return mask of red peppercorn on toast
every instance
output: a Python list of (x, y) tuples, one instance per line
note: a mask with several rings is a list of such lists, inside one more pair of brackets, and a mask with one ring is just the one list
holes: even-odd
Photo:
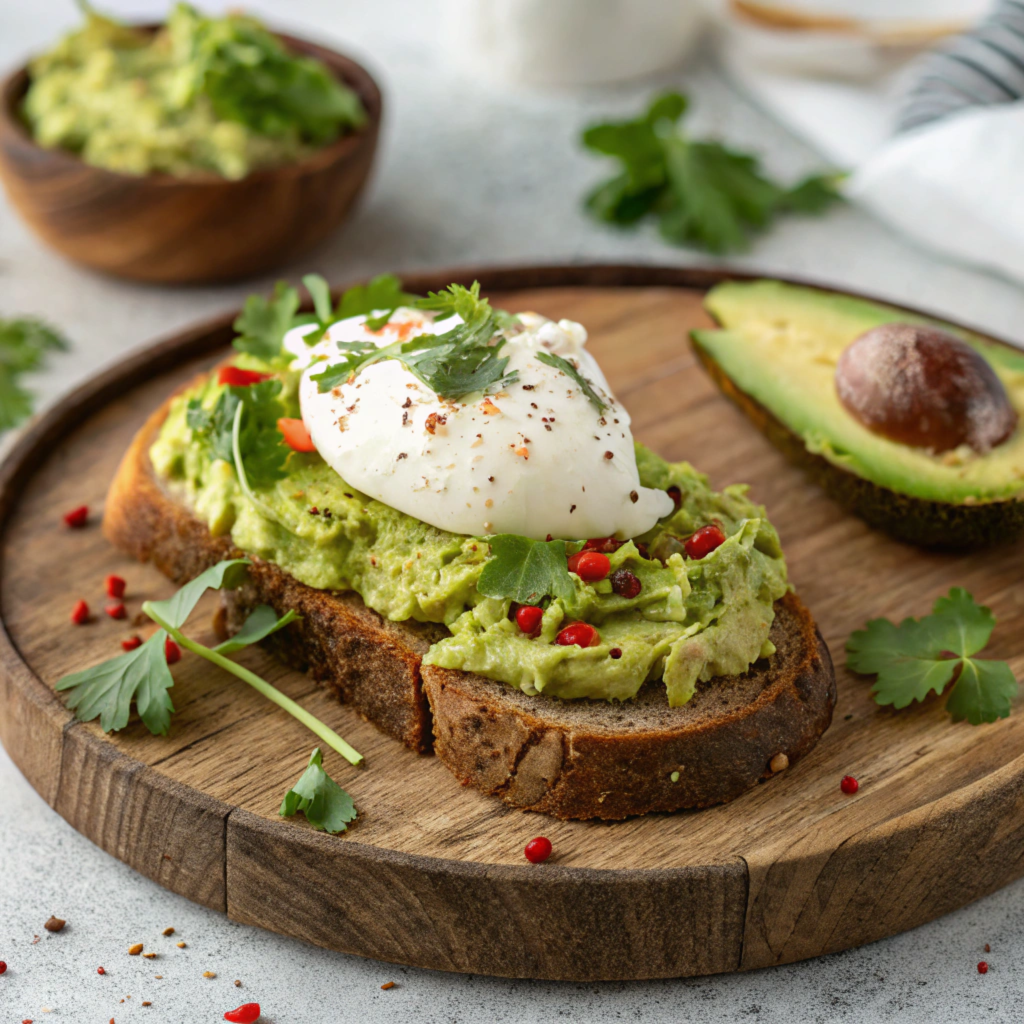
[[(739, 676), (700, 682), (687, 704), (670, 708), (664, 684), (650, 681), (629, 701), (563, 699), (527, 693), (479, 675), (422, 663), (428, 648), (450, 632), (443, 624), (390, 621), (366, 606), (358, 594), (308, 587), (272, 563), (248, 554), (253, 564), (247, 585), (224, 595), (222, 621), (228, 633), (237, 629), (253, 606), (265, 602), (280, 613), (293, 608), (302, 618), (266, 641), (291, 664), (306, 672), (373, 723), (417, 752), (437, 754), (458, 779), (515, 806), (567, 818), (619, 819), (636, 814), (706, 806), (733, 799), (772, 773), (770, 763), (790, 765), (809, 751), (830, 723), (836, 696), (831, 659), (807, 609), (791, 591), (776, 601), (770, 640), (775, 650)], [(142, 427), (125, 456), (109, 492), (104, 519), (104, 533), (116, 547), (153, 564), (173, 580), (183, 582), (223, 559), (243, 555), (228, 535), (213, 537), (206, 524), (166, 489), (154, 470), (149, 451), (170, 410), (170, 399)]]

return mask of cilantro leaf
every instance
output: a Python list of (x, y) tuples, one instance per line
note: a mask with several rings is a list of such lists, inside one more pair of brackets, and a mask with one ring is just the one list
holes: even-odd
[(175, 628), (181, 628), (185, 623), (199, 601), (208, 589), (236, 589), (245, 579), (251, 562), (246, 559), (234, 559), (220, 562), (205, 571), (183, 586), (170, 598), (162, 601), (148, 602), (148, 607), (158, 614), (161, 619)]
[(273, 378), (248, 386), (227, 386), (220, 395), (212, 410), (207, 410), (198, 399), (192, 399), (186, 410), (186, 423), (200, 443), (206, 446), (210, 459), (234, 462), (233, 435), (235, 415), (241, 405), (243, 411), (239, 444), (244, 457), (249, 481), (256, 486), (266, 485), (283, 478), (289, 450), (282, 442), (283, 437), (276, 423), (286, 413), (279, 398), (282, 388), (281, 380)]
[(425, 333), (378, 348), (372, 341), (337, 343), (344, 358), (312, 376), (321, 393), (329, 391), (374, 363), (395, 358), (441, 398), (456, 400), (467, 394), (511, 383), (518, 376), (506, 374), (508, 357), (499, 355), (506, 339), (501, 333), (518, 321), (504, 311), (493, 310), (486, 298), (481, 298), (479, 281), (468, 288), (454, 283), (444, 291), (430, 294), (414, 304), (419, 308), (433, 312), (442, 320), (457, 314), (463, 321), (441, 335)]
[(313, 303), (315, 315), (320, 323), (325, 326), (332, 322), (332, 303), (329, 286), (324, 278), (317, 274), (308, 274), (302, 277), (302, 281), (310, 294)]
[(249, 615), (238, 632), (234, 636), (213, 648), (219, 654), (230, 654), (262, 640), (300, 618), (294, 610), (290, 610), (280, 618), (270, 605), (258, 605)]
[(91, 721), (99, 716), (101, 728), (106, 732), (122, 730), (128, 723), (131, 703), (135, 702), (142, 721), (153, 734), (167, 735), (174, 707), (167, 692), (173, 685), (173, 678), (167, 665), (165, 651), (166, 633), (162, 628), (139, 647), (93, 667), (62, 677), (54, 688), (59, 691), (71, 690), (66, 704), (80, 722)]
[(482, 571), (478, 583), (478, 591), (485, 596), (501, 599), (507, 598), (521, 604), (536, 604), (545, 596), (570, 599), (576, 590), (568, 571), (565, 542), (561, 540), (538, 541), (515, 535), (502, 534), (488, 538), (491, 554)]
[(814, 175), (788, 189), (773, 182), (763, 172), (756, 156), (732, 150), (718, 142), (691, 140), (678, 125), (687, 108), (686, 97), (670, 91), (655, 97), (644, 114), (634, 120), (596, 125), (583, 132), (582, 141), (586, 148), (619, 161), (622, 170), (590, 192), (585, 204), (590, 213), (602, 220), (628, 227), (649, 215), (658, 216), (661, 235), (671, 242), (721, 253), (746, 248), (750, 232), (765, 228), (782, 212), (819, 213), (838, 198), (839, 175)]
[(284, 336), (294, 325), (300, 302), (297, 290), (283, 281), (277, 281), (273, 295), (269, 299), (261, 295), (250, 295), (246, 300), (242, 312), (233, 323), (234, 330), (240, 335), (232, 342), (235, 348), (272, 364), (281, 359)]
[(945, 705), (955, 721), (966, 719), (974, 725), (1008, 716), (1018, 686), (1008, 663), (973, 659), (989, 642), (996, 620), (990, 609), (977, 604), (966, 590), (954, 587), (947, 596), (937, 599), (932, 614), (919, 620), (908, 618), (898, 626), (885, 619), (871, 620), (863, 630), (854, 632), (847, 643), (848, 667), (857, 673), (878, 675), (872, 692), (877, 703), (902, 708), (914, 701), (924, 700), (930, 692), (939, 694), (956, 678)]
[(602, 413), (609, 407), (598, 395), (589, 381), (581, 375), (575, 365), (569, 361), (557, 355), (547, 352), (538, 352), (535, 357), (541, 362), (554, 368), (558, 369), (572, 379), (580, 388), (591, 403)]
[(347, 825), (358, 816), (352, 798), (323, 770), (321, 749), (317, 747), (312, 753), (307, 767), (299, 779), (284, 797), (279, 813), (283, 817), (292, 816), (301, 810), (314, 829), (334, 834), (346, 831)]
[(334, 316), (335, 321), (359, 315), (366, 315), (381, 310), (388, 311), (388, 318), (399, 307), (412, 306), (417, 302), (417, 296), (404, 292), (400, 279), (392, 274), (382, 274), (375, 277), (365, 285), (357, 285), (345, 291), (339, 300)]
[(33, 397), (20, 383), (20, 375), (41, 368), (48, 352), (68, 349), (61, 335), (38, 319), (28, 317), (6, 320), (0, 319), (0, 432), (12, 428), (30, 416), (33, 410)]

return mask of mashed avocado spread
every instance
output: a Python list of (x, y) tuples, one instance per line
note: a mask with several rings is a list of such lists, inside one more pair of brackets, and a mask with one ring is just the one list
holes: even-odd
[[(212, 379), (176, 397), (150, 454), (155, 471), (167, 489), (205, 521), (214, 535), (229, 535), (241, 550), (275, 564), (305, 584), (324, 590), (355, 590), (368, 606), (389, 619), (444, 623), (451, 634), (433, 645), (424, 660), (427, 664), (479, 673), (534, 694), (624, 700), (633, 697), (646, 680), (663, 678), (673, 707), (686, 703), (700, 680), (744, 673), (754, 661), (773, 652), (768, 635), (774, 616), (773, 603), (787, 591), (786, 570), (776, 531), (739, 484), (715, 493), (688, 463), (668, 463), (638, 444), (636, 454), (642, 485), (670, 490), (679, 502), (675, 511), (651, 530), (608, 553), (613, 571), (625, 567), (639, 579), (642, 588), (634, 598), (615, 593), (609, 579), (588, 584), (572, 573), (572, 596), (545, 599), (540, 635), (530, 638), (514, 622), (510, 600), (483, 596), (476, 587), (491, 553), (487, 539), (447, 533), (368, 497), (348, 485), (315, 453), (290, 452), (275, 472), (251, 474), (243, 489), (231, 460), (230, 442), (209, 440), (218, 402), (227, 390)], [(687, 558), (683, 541), (712, 521), (719, 524), (727, 540), (702, 559)], [(601, 642), (588, 648), (553, 643), (561, 626), (580, 620), (596, 626)], [(284, 387), (270, 398), (278, 416), (298, 417), (297, 375), (276, 368)], [(276, 367), (253, 356), (241, 356), (240, 365), (274, 373)], [(567, 542), (569, 554), (581, 547)]]
[(236, 180), (255, 170), (298, 160), (365, 122), (366, 114), (358, 97), (317, 60), (290, 54), (278, 39), (254, 19), (237, 13), (221, 18), (207, 17), (181, 2), (171, 10), (165, 27), (153, 34), (124, 25), (88, 10), (84, 27), (65, 36), (51, 51), (32, 60), (23, 113), (36, 141), (45, 147), (69, 149), (91, 164), (122, 173), (138, 175), (159, 172), (180, 176), (209, 172)]

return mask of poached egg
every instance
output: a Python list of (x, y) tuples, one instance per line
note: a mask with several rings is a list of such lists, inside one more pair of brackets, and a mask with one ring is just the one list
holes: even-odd
[[(424, 333), (443, 334), (462, 321), (457, 315), (437, 321), (419, 310), (399, 308), (383, 328), (371, 332), (363, 315), (334, 323), (318, 343), (309, 347), (302, 338), (313, 326), (294, 328), (285, 339), (285, 348), (296, 356), (293, 366), (304, 370), (298, 389), (302, 416), (316, 450), (344, 481), (369, 496), (445, 531), (474, 536), (509, 533), (540, 540), (639, 536), (675, 509), (667, 492), (640, 486), (628, 413), (615, 399), (596, 361), (585, 347), (587, 333), (580, 324), (564, 319), (556, 323), (535, 313), (518, 314), (522, 327), (510, 329), (501, 355), (509, 357), (506, 374), (518, 370), (518, 379), (492, 394), (472, 393), (454, 401), (443, 399), (396, 360), (390, 359), (366, 367), (354, 378), (322, 394), (312, 376), (340, 357), (337, 342), (375, 342), (379, 348)], [(574, 365), (608, 407), (600, 411), (570, 376), (536, 358), (545, 352), (560, 356)]]

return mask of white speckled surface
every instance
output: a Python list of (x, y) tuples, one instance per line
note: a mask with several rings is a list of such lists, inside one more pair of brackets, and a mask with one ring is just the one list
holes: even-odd
[[(673, 982), (591, 985), (520, 982), (429, 973), (333, 954), (230, 922), (161, 889), (92, 846), (46, 806), (0, 752), (0, 956), (10, 967), (0, 979), (0, 1021), (153, 1022), (179, 1024), (216, 1020), (244, 999), (260, 1000), (267, 1024), (499, 1022), (568, 1021), (733, 1022), (1006, 1022), (1020, 1020), (1024, 882), (922, 929), (863, 949), (774, 970)], [(384, 0), (368, 5), (333, 0), (250, 3), (282, 27), (333, 40), (371, 64), (385, 90), (387, 122), (377, 175), (357, 217), (325, 249), (290, 274), (316, 269), (335, 281), (379, 272), (470, 262), (636, 261), (684, 264), (699, 257), (663, 246), (652, 231), (621, 235), (588, 222), (579, 214), (579, 196), (603, 171), (575, 146), (578, 127), (599, 115), (632, 111), (653, 87), (651, 82), (583, 93), (517, 93), (461, 79), (431, 41), (438, 33), (433, 4)], [(134, 286), (94, 276), (63, 262), (32, 239), (8, 206), (0, 201), (0, 315), (36, 311), (65, 329), (76, 346), (35, 383), (47, 403), (122, 353), (209, 314), (231, 308), (263, 280), (228, 288), (177, 290)], [(1024, 337), (1024, 294), (1009, 282), (933, 260), (854, 208), (843, 208), (821, 219), (787, 221), (757, 243), (736, 265), (807, 276), (920, 305), (1011, 337)], [(658, 80), (687, 87), (697, 101), (693, 124), (760, 151), (776, 173), (795, 176), (817, 162), (704, 62)], [(11, 66), (76, 18), (70, 0), (0, 0), (0, 67)], [(128, 16), (162, 9), (151, 0), (103, 5)], [(125, 955), (134, 940), (161, 953), (153, 962)], [(41, 926), (52, 912), (68, 920), (66, 931), (50, 936)], [(984, 956), (992, 969), (982, 978), (974, 966)], [(168, 924), (179, 930), (174, 940), (158, 935)]]

